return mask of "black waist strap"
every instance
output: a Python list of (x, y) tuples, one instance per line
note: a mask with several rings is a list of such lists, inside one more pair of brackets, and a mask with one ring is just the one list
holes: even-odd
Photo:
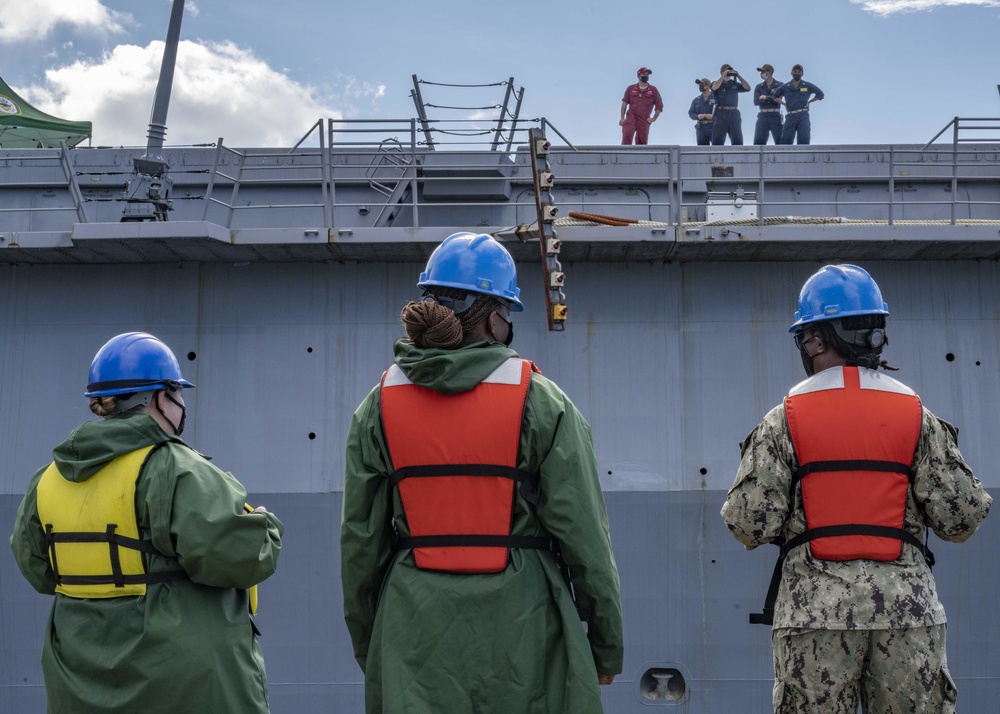
[(816, 461), (800, 466), (794, 473), (791, 487), (794, 489), (796, 482), (809, 474), (819, 472), (836, 472), (857, 471), (880, 472), (899, 473), (907, 476), (908, 480), (912, 483), (914, 475), (909, 466), (898, 462), (875, 460), (830, 460), (826, 461)]
[(128, 548), (150, 554), (162, 555), (151, 542), (132, 538), (112, 532), (47, 532), (48, 543), (114, 543), (119, 546)]
[(808, 530), (787, 541), (780, 539), (775, 541), (775, 545), (779, 546), (780, 553), (774, 567), (763, 607), (761, 613), (749, 613), (749, 624), (773, 625), (774, 609), (780, 585), (784, 561), (791, 549), (815, 539), (825, 537), (833, 537), (845, 535), (864, 535), (896, 538), (919, 549), (931, 569), (935, 564), (936, 560), (934, 555), (926, 544), (905, 530), (884, 526), (855, 524), (820, 527)]
[(537, 508), (539, 501), (539, 476), (513, 467), (488, 464), (446, 464), (444, 465), (420, 465), (404, 467), (396, 470), (389, 476), (390, 484), (397, 487), (401, 480), (408, 478), (454, 476), (491, 477), (499, 477), (508, 478), (520, 483), (519, 493), (533, 508)]
[(140, 574), (133, 575), (83, 576), (56, 575), (56, 582), (61, 585), (81, 585), (114, 584), (117, 588), (127, 585), (161, 583), (188, 579), (186, 572), (182, 571), (170, 571)]
[(551, 538), (509, 535), (425, 535), (423, 536), (400, 537), (395, 540), (395, 547), (400, 550), (405, 549), (437, 547), (497, 547), (534, 549), (558, 552), (557, 542)]
[(933, 566), (933, 555), (919, 539), (904, 529), (885, 526), (862, 524), (845, 524), (820, 527), (810, 529), (788, 540), (781, 548), (782, 556), (786, 555), (793, 548), (819, 538), (855, 535), (895, 538), (918, 548), (928, 561)]
[[(128, 585), (160, 583), (188, 579), (187, 573), (182, 570), (135, 574), (123, 574), (118, 549), (123, 547), (149, 554), (163, 555), (151, 542), (121, 535), (115, 532), (117, 524), (108, 524), (105, 532), (53, 532), (53, 524), (46, 524), (46, 538), (55, 580), (60, 585), (82, 585), (113, 584), (117, 587)], [(55, 543), (108, 543), (112, 573), (107, 575), (64, 575), (59, 572)]]
[(785, 558), (784, 539), (775, 542), (781, 549), (781, 553), (777, 559), (774, 567), (763, 607), (761, 613), (749, 613), (749, 623), (773, 626), (774, 608), (778, 593)]
[[(773, 625), (774, 608), (780, 584), (784, 560), (791, 549), (818, 538), (851, 535), (862, 535), (895, 538), (918, 548), (931, 568), (935, 565), (935, 557), (926, 545), (906, 530), (883, 526), (859, 524), (846, 524), (810, 529), (788, 540), (778, 539), (773, 542), (780, 547), (780, 553), (774, 568), (762, 612), (749, 614), (749, 624), (760, 624)], [(906, 474), (909, 482), (913, 484), (914, 474), (908, 465), (897, 462), (878, 460), (829, 460), (808, 463), (799, 467), (794, 473), (791, 488), (793, 495), (797, 482), (810, 473), (860, 471)]]
[(513, 467), (488, 464), (446, 464), (444, 465), (421, 465), (404, 467), (396, 470), (388, 477), (392, 485), (397, 485), (402, 479), (417, 477), (470, 476), (502, 477), (521, 482), (527, 482), (537, 486), (538, 476)]

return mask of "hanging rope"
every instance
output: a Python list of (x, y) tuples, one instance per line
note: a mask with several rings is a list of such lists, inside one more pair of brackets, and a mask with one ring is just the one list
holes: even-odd
[(496, 105), (474, 107), (456, 106), (434, 105), (436, 104), (426, 103), (423, 106), (428, 107), (441, 109), (460, 110), (477, 110), (500, 109), (502, 105), (494, 104)]
[(451, 84), (434, 82), (420, 79), (417, 83), (437, 86), (454, 87), (475, 88), (479, 87), (480, 88), (500, 86), (505, 86), (509, 84), (509, 81), (505, 81), (486, 84)]
[(491, 129), (480, 131), (475, 131), (471, 130), (461, 131), (437, 129), (431, 129), (435, 133), (463, 137), (480, 136), (492, 134), (495, 129)]

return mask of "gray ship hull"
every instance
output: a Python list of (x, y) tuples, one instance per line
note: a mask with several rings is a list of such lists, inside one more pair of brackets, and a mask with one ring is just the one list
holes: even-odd
[[(278, 573), (262, 585), (260, 617), (273, 712), (363, 711), (363, 684), (341, 616), (338, 543), (345, 435), (352, 410), (375, 384), (401, 331), (395, 315), (412, 293), (420, 263), (354, 264), (4, 266), (0, 270), (0, 322), (3, 326), (0, 407), (5, 458), (0, 521), (7, 534), (27, 480), (71, 428), (89, 417), (81, 390), (92, 353), (112, 334), (139, 327), (159, 335), (178, 352), (185, 375), (199, 386), (190, 396), (189, 442), (242, 479), (254, 504), (265, 504), (288, 526)], [(516, 348), (565, 389), (592, 424), (621, 578), (626, 629), (626, 669), (603, 694), (607, 712), (637, 712), (656, 704), (694, 713), (770, 711), (771, 666), (769, 628), (747, 625), (747, 613), (762, 604), (776, 549), (746, 552), (728, 535), (718, 513), (739, 461), (737, 443), (802, 375), (797, 355), (786, 331), (795, 291), (816, 263), (570, 264), (576, 302), (571, 330), (551, 335), (537, 309), (518, 315)], [(869, 262), (892, 309), (888, 358), (933, 411), (959, 426), (964, 456), (996, 495), (997, 431), (1000, 268), (995, 262)], [(995, 662), (1000, 661), (1000, 626), (995, 615), (997, 575), (992, 556), (1000, 546), (1000, 531), (991, 518), (970, 542), (959, 547), (933, 540), (939, 563), (935, 572), (949, 619), (949, 659), (964, 711), (992, 711), (1000, 688)], [(50, 599), (37, 594), (22, 580), (7, 548), (0, 550), (0, 712), (43, 712), (45, 698), (38, 658)], [(639, 681), (653, 667), (678, 669), (685, 678), (686, 692), (680, 700), (649, 700)], [(525, 303), (538, 304), (534, 281), (525, 280)]]

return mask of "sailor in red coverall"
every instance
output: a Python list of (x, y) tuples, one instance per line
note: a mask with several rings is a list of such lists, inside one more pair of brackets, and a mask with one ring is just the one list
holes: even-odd
[(622, 145), (632, 145), (634, 136), (636, 146), (648, 144), (649, 125), (655, 121), (663, 110), (663, 103), (660, 95), (655, 86), (648, 84), (648, 78), (652, 71), (645, 67), (641, 67), (636, 71), (639, 82), (626, 88), (622, 101), (620, 119), (619, 123), (622, 128)]

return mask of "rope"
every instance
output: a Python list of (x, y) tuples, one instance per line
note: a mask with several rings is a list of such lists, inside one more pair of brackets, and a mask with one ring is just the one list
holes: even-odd
[[(822, 225), (879, 226), (888, 225), (888, 220), (873, 220), (851, 219), (836, 217), (815, 217), (780, 216), (763, 218), (763, 226), (772, 226), (792, 224), (797, 225)], [(691, 226), (750, 226), (761, 225), (760, 219), (741, 219), (709, 222), (693, 222), (684, 224)], [(894, 220), (893, 225), (919, 226), (924, 225), (952, 225), (951, 220)], [(957, 219), (955, 225), (1000, 225), (1000, 221), (983, 219)]]
[[(583, 219), (571, 217), (558, 218), (553, 222), (557, 226), (584, 226), (607, 225), (614, 225), (616, 224), (602, 223), (589, 219)], [(655, 227), (668, 227), (672, 224), (661, 222), (644, 220), (622, 219), (619, 225), (631, 225)], [(577, 212), (570, 212), (571, 216)]]
[[(568, 217), (558, 218), (553, 222), (557, 226), (634, 225), (656, 227), (670, 227), (671, 223), (643, 220), (638, 220), (570, 211)], [(887, 221), (815, 217), (803, 217), (790, 216), (765, 218), (764, 226), (797, 225), (822, 225), (855, 227), (860, 226), (889, 226)], [(755, 219), (746, 219), (737, 221), (697, 222), (683, 223), (684, 227), (707, 226), (754, 226), (760, 223)], [(947, 220), (896, 220), (892, 225), (905, 226), (942, 226), (953, 225)], [(954, 225), (969, 226), (1000, 226), (1000, 220), (980, 219), (958, 219)]]
[(482, 131), (474, 131), (470, 130), (464, 131), (452, 131), (437, 129), (432, 129), (434, 133), (464, 137), (488, 135), (493, 133), (495, 129), (490, 129)]
[(463, 106), (455, 106), (437, 105), (429, 103), (425, 103), (424, 106), (433, 108), (453, 110), (477, 110), (498, 109), (502, 109), (501, 105), (496, 104), (488, 106), (469, 107)]
[(600, 214), (593, 214), (574, 211), (568, 211), (570, 217), (601, 224), (617, 226), (626, 226), (630, 224), (639, 222), (635, 219), (622, 218)]
[(484, 87), (505, 86), (509, 84), (509, 81), (504, 81), (486, 84), (457, 84), (439, 83), (426, 80), (418, 80), (418, 83), (436, 86), (453, 87), (460, 87), (469, 88)]

